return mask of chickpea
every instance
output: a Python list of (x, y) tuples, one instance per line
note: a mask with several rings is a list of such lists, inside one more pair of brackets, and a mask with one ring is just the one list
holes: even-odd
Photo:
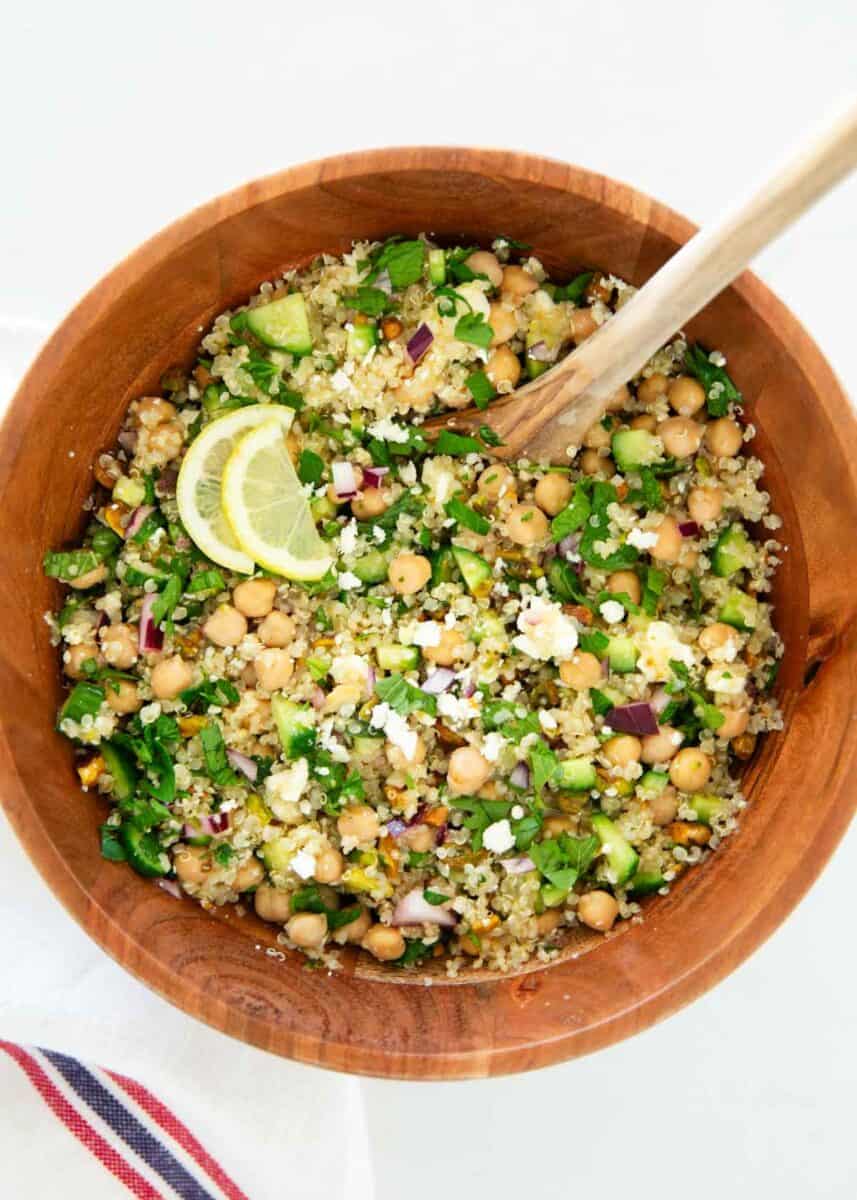
[(642, 413), (632, 418), (629, 424), (631, 429), (643, 429), (649, 432), (654, 432), (657, 424), (655, 416), (649, 413)]
[(121, 670), (125, 670), (133, 665), (138, 659), (138, 631), (136, 626), (121, 623), (104, 627), (100, 632), (99, 636), (104, 659), (110, 666)]
[(583, 446), (592, 449), (606, 449), (610, 447), (612, 440), (612, 429), (605, 428), (603, 424), (599, 421), (590, 427), (586, 432), (583, 439)]
[(359, 703), (364, 694), (364, 689), (362, 685), (347, 683), (343, 683), (334, 687), (326, 697), (323, 709), (324, 713), (336, 712), (350, 705), (355, 706)]
[(656, 372), (641, 381), (637, 387), (637, 397), (644, 405), (652, 405), (662, 396), (667, 393), (670, 381), (664, 374)]
[(495, 254), (489, 251), (479, 250), (468, 256), (464, 263), (475, 273), (485, 275), (493, 288), (499, 288), (503, 280), (504, 272)]
[(142, 397), (131, 407), (138, 424), (150, 428), (176, 420), (177, 410), (171, 402), (159, 397)]
[(490, 346), (496, 347), (512, 339), (517, 331), (517, 319), (514, 312), (501, 302), (493, 302), (490, 306), (488, 322), (494, 332)]
[(491, 765), (478, 750), (471, 746), (465, 746), (455, 749), (450, 756), (447, 771), (447, 782), (454, 795), (471, 794), (477, 792), (489, 778), (492, 772)]
[(63, 666), (64, 672), (69, 678), (76, 679), (83, 678), (86, 674), (83, 669), (83, 664), (93, 662), (98, 666), (103, 665), (103, 658), (100, 651), (94, 642), (85, 642), (67, 648), (63, 654)]
[(509, 468), (502, 464), (496, 463), (483, 471), (478, 480), (477, 488), (480, 495), (489, 500), (496, 500), (503, 496), (516, 496), (516, 483), (514, 475)]
[(397, 407), (401, 410), (412, 408), (418, 411), (423, 411), (430, 405), (435, 393), (436, 378), (433, 371), (427, 366), (418, 367), (411, 377), (407, 379), (395, 390), (394, 395)]
[(677, 564), (686, 570), (691, 571), (696, 567), (699, 556), (699, 551), (688, 539), (684, 539), (678, 557)]
[(687, 417), (677, 416), (663, 421), (657, 426), (657, 433), (660, 437), (667, 453), (677, 458), (689, 457), (697, 452), (701, 443), (704, 427)]
[(100, 563), (90, 571), (69, 580), (70, 586), (78, 590), (85, 590), (95, 586), (103, 581), (107, 576), (107, 568), (104, 563)]
[(118, 680), (106, 684), (106, 699), (109, 707), (118, 714), (126, 714), (138, 711), (142, 704), (137, 685), (127, 680)]
[(182, 884), (202, 884), (211, 869), (211, 861), (207, 849), (203, 847), (182, 846), (176, 848), (174, 855), (174, 865), (177, 877)]
[(381, 332), (386, 341), (390, 341), (401, 335), (404, 328), (403, 324), (397, 317), (387, 316), (382, 319), (381, 324)]
[(565, 815), (550, 815), (544, 819), (542, 830), (544, 835), (549, 838), (555, 837), (562, 833), (569, 832), (573, 829), (573, 824), (571, 818)]
[(495, 389), (500, 390), (501, 385), (507, 383), (513, 388), (517, 385), (521, 372), (521, 363), (517, 356), (506, 346), (502, 345), (491, 351), (484, 370)]
[(682, 741), (682, 736), (672, 727), (668, 725), (661, 725), (657, 734), (644, 736), (642, 742), (641, 760), (647, 764), (666, 762), (675, 756)]
[(570, 337), (578, 344), (590, 336), (598, 329), (598, 324), (591, 310), (586, 308), (573, 310), (569, 318), (570, 328)]
[(165, 424), (160, 424), (149, 433), (148, 440), (148, 446), (150, 457), (161, 466), (173, 460), (180, 454), (185, 438), (185, 427), (180, 421), (172, 421)]
[(679, 376), (670, 382), (668, 389), (668, 399), (670, 405), (676, 413), (683, 417), (691, 417), (704, 406), (706, 399), (705, 390), (698, 381), (688, 376)]
[(256, 631), (259, 638), (268, 647), (284, 647), (290, 644), (294, 639), (296, 630), (294, 622), (290, 616), (278, 611), (273, 611), (260, 623)]
[(265, 579), (250, 579), (242, 582), (233, 589), (232, 600), (234, 607), (243, 615), (248, 618), (260, 619), (266, 617), (273, 609), (277, 586), (273, 580)]
[(513, 507), (507, 515), (505, 523), (505, 534), (512, 541), (520, 545), (531, 545), (543, 541), (547, 538), (549, 529), (547, 518), (539, 507), (529, 504), (518, 504)]
[(360, 915), (348, 924), (341, 926), (333, 935), (335, 940), (341, 944), (348, 943), (360, 943), (371, 925), (371, 919), (366, 909), (361, 909)]
[(700, 525), (704, 525), (717, 520), (723, 508), (723, 491), (718, 485), (709, 485), (692, 489), (688, 496), (688, 508), (690, 517)]
[(234, 646), (241, 642), (247, 633), (247, 621), (244, 615), (235, 608), (228, 604), (221, 604), (207, 620), (203, 626), (203, 632), (206, 637), (215, 644), (222, 647)]
[(736, 657), (740, 644), (739, 634), (733, 627), (721, 622), (716, 622), (701, 630), (697, 640), (700, 647), (712, 662), (723, 661), (731, 661)]
[(739, 736), (745, 732), (749, 721), (749, 713), (747, 709), (740, 708), (722, 709), (724, 720), (720, 727), (715, 731), (718, 738), (729, 739)]
[(403, 553), (396, 556), (389, 565), (388, 572), (388, 579), (394, 591), (401, 595), (411, 595), (421, 590), (428, 582), (431, 576), (431, 563), (425, 556), (408, 553)]
[(366, 933), (361, 942), (361, 947), (381, 961), (390, 961), (400, 958), (405, 951), (406, 947), (405, 939), (399, 930), (382, 924), (375, 924)]
[(517, 305), (528, 295), (537, 290), (539, 285), (533, 276), (521, 267), (516, 265), (508, 265), (503, 270), (500, 286), (502, 295), (504, 299)]
[(712, 453), (718, 457), (734, 457), (742, 447), (743, 437), (740, 426), (730, 418), (724, 417), (710, 423), (706, 428), (705, 437), (706, 444)]
[(573, 654), (572, 658), (561, 662), (559, 669), (559, 676), (562, 683), (576, 691), (583, 691), (595, 686), (602, 678), (602, 671), (601, 664), (595, 655), (589, 652), (578, 651)]
[(534, 498), (539, 507), (550, 516), (555, 516), (565, 508), (570, 501), (573, 491), (573, 486), (566, 475), (558, 473), (549, 473), (539, 480), (534, 491)]
[(400, 748), (388, 742), (385, 747), (386, 756), (391, 766), (396, 770), (408, 770), (425, 761), (426, 749), (423, 739), (418, 735), (412, 755), (409, 759)]
[(674, 788), (667, 784), (658, 795), (650, 798), (648, 802), (654, 823), (661, 827), (667, 825), (674, 820), (678, 810), (678, 797)]
[(284, 649), (276, 648), (265, 648), (257, 657), (253, 663), (258, 684), (264, 689), (271, 692), (284, 688), (293, 675), (294, 667), (294, 660)]
[(341, 838), (349, 838), (359, 843), (371, 842), (378, 839), (380, 828), (378, 818), (374, 810), (367, 805), (352, 805), (345, 808), (337, 818), (337, 828)]
[(601, 475), (606, 476), (614, 475), (615, 467), (612, 459), (608, 456), (603, 456), (595, 449), (584, 449), (580, 456), (580, 466), (583, 473), (589, 476)]
[(662, 518), (657, 528), (657, 542), (650, 549), (652, 558), (666, 562), (676, 562), (682, 550), (682, 537), (675, 519), (668, 515)]
[(701, 790), (709, 780), (713, 764), (709, 756), (699, 749), (694, 747), (689, 747), (679, 751), (672, 761), (670, 768), (670, 778), (675, 787), (684, 792), (693, 792)]
[(343, 873), (345, 861), (341, 853), (331, 845), (322, 849), (315, 857), (314, 877), (318, 883), (333, 884), (338, 883)]
[(459, 630), (443, 627), (441, 631), (439, 645), (423, 647), (423, 658), (440, 666), (451, 666), (456, 658), (460, 657), (464, 648), (467, 644), (466, 640)]
[(629, 406), (631, 399), (631, 395), (627, 385), (622, 385), (609, 399), (607, 405), (607, 412), (623, 412)]
[(418, 853), (424, 853), (432, 849), (436, 843), (436, 830), (425, 824), (419, 824), (406, 829), (401, 836), (401, 840), (411, 850)]
[(639, 605), (641, 598), (641, 585), (638, 575), (633, 571), (627, 569), (611, 573), (606, 582), (606, 590), (615, 595), (625, 593), (633, 604)]
[(190, 665), (177, 654), (156, 664), (151, 673), (150, 684), (152, 691), (157, 699), (174, 699), (180, 692), (189, 687), (193, 679), (193, 671)]
[(602, 752), (610, 763), (616, 766), (625, 767), (640, 760), (642, 752), (642, 743), (637, 737), (627, 734), (620, 734), (612, 737), (602, 745)]
[(250, 856), (237, 870), (231, 884), (232, 889), (238, 893), (245, 892), (257, 887), (265, 879), (265, 871), (261, 862), (257, 858)]
[(296, 914), (289, 919), (286, 925), (286, 932), (291, 940), (299, 947), (306, 949), (319, 949), (323, 944), (327, 935), (327, 919), (325, 915), (320, 913), (302, 912)]
[(291, 913), (290, 896), (285, 892), (281, 891), (266, 883), (262, 883), (257, 888), (254, 894), (254, 907), (257, 914), (263, 920), (279, 924), (283, 924), (290, 919)]
[(359, 520), (368, 520), (382, 515), (389, 506), (389, 497), (379, 488), (370, 488), (351, 501), (351, 509), (353, 516)]
[(577, 908), (577, 915), (582, 924), (601, 932), (606, 932), (611, 929), (619, 913), (619, 907), (617, 902), (611, 894), (602, 890), (594, 890), (581, 895)]
[(536, 918), (536, 930), (537, 936), (542, 937), (548, 936), (556, 930), (562, 922), (562, 915), (559, 909), (555, 908), (548, 908)]

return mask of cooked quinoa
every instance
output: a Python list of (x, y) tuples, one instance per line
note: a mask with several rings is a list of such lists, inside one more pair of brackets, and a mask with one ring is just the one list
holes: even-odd
[[(403, 968), (442, 956), (451, 975), (466, 965), (506, 970), (557, 955), (565, 929), (580, 922), (603, 933), (721, 845), (744, 805), (738, 774), (763, 732), (782, 727), (771, 691), (782, 650), (766, 599), (779, 550), (761, 463), (746, 450), (754, 435), (723, 356), (676, 336), (615, 399), (562, 469), (534, 462), (500, 463), (487, 424), (477, 437), (427, 436), (420, 428), (431, 413), (494, 401), (593, 333), (634, 291), (619, 279), (588, 270), (559, 285), (518, 245), (500, 237), (489, 251), (438, 248), (427, 239), (364, 243), (264, 285), (245, 307), (220, 315), (202, 338), (194, 369), (168, 371), (159, 394), (132, 402), (116, 448), (99, 456), (82, 546), (45, 555), (45, 571), (69, 586), (62, 609), (48, 618), (71, 690), (58, 716), (58, 730), (75, 743), (81, 783), (112, 802), (100, 835), (103, 854), (204, 905), (247, 905), (282, 929), (278, 940), (332, 966), (347, 942)], [(288, 405), (296, 414), (286, 442), (334, 564), (320, 581), (303, 585), (265, 573), (236, 576), (203, 556), (181, 525), (176, 500), (177, 468), (199, 431), (230, 410), (256, 405)], [(305, 321), (306, 344), (291, 352), (265, 344), (270, 306), (288, 296)]]

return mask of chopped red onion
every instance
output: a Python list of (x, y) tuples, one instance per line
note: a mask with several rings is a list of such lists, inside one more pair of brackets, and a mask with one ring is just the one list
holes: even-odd
[(394, 838), (400, 837), (408, 827), (406, 823), (400, 818), (393, 818), (386, 823), (386, 831), (388, 835)]
[(430, 695), (438, 695), (446, 691), (453, 683), (455, 679), (455, 672), (449, 668), (443, 667), (438, 667), (433, 671), (421, 685), (422, 691)]
[(557, 548), (559, 553), (569, 561), (572, 555), (576, 555), (580, 542), (580, 535), (577, 533), (572, 533), (560, 541)]
[(671, 698), (669, 694), (662, 685), (654, 691), (649, 701), (651, 707), (655, 714), (659, 716), (664, 710), (670, 702)]
[(148, 516), (154, 511), (154, 507), (150, 505), (141, 505), (133, 511), (125, 529), (125, 538), (130, 538), (139, 531)]
[(428, 350), (434, 340), (434, 336), (430, 328), (424, 322), (418, 328), (406, 345), (406, 349), (409, 356), (414, 364), (418, 362)]
[(202, 819), (202, 825), (210, 834), (219, 834), (225, 832), (229, 828), (230, 818), (228, 812), (216, 812)]
[(338, 461), (332, 464), (333, 487), (338, 499), (343, 500), (353, 499), (357, 495), (358, 487), (358, 482), (354, 466), (349, 462)]
[(536, 869), (536, 865), (528, 855), (524, 855), (502, 860), (501, 864), (509, 875), (523, 874)]
[(324, 705), (326, 698), (326, 694), (320, 687), (316, 687), (311, 694), (310, 702), (315, 709), (321, 709)]
[(373, 695), (376, 681), (376, 673), (373, 667), (370, 665), (367, 670), (366, 685), (366, 694), (370, 697)]
[(678, 528), (682, 537), (694, 537), (698, 535), (699, 529), (697, 522), (691, 520), (679, 523)]
[(156, 626), (152, 616), (152, 608), (155, 602), (156, 593), (148, 593), (143, 597), (139, 621), (138, 648), (140, 653), (160, 651), (163, 647), (163, 633)]
[(476, 693), (476, 684), (472, 679), (468, 679), (461, 687), (461, 694), (462, 698), (469, 699)]
[(118, 434), (118, 441), (124, 450), (133, 455), (136, 449), (139, 434), (135, 431), (125, 430)]
[(539, 341), (527, 349), (527, 356), (531, 359), (538, 362), (551, 363), (556, 360), (558, 353), (558, 347), (550, 349), (544, 341)]
[(380, 487), (383, 478), (389, 471), (389, 467), (376, 467), (364, 467), (362, 484), (363, 490), (367, 490)]
[(258, 764), (250, 758), (233, 749), (227, 750), (227, 757), (233, 768), (241, 773), (252, 783), (256, 782), (258, 774)]
[(157, 879), (155, 882), (158, 887), (176, 899), (182, 899), (183, 893), (181, 888), (176, 880), (166, 879)]
[(393, 912), (392, 923), (397, 926), (404, 926), (428, 923), (451, 928), (457, 923), (457, 917), (444, 905), (432, 905), (425, 900), (422, 887), (416, 887), (399, 901)]
[(527, 789), (530, 785), (530, 769), (526, 762), (519, 762), (512, 770), (509, 777), (511, 783), (516, 787), (522, 789)]
[(656, 717), (651, 705), (646, 702), (633, 702), (628, 704), (612, 708), (605, 716), (605, 722), (612, 730), (639, 736), (658, 734), (658, 725)]
[(178, 470), (175, 468), (165, 468), (154, 485), (155, 493), (160, 497), (167, 496), (175, 492), (178, 478)]

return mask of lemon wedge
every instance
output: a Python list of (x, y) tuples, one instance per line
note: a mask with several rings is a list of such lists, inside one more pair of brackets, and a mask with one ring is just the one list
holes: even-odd
[(274, 420), (265, 422), (244, 435), (233, 448), (223, 473), (222, 492), (223, 509), (241, 549), (258, 564), (275, 573), (296, 581), (313, 581), (323, 577), (333, 563), (328, 547), (318, 534), (307, 498), (287, 450), (282, 423)]
[(222, 500), (222, 480), (227, 461), (241, 438), (250, 430), (265, 422), (278, 429), (282, 438), (291, 426), (294, 416), (292, 409), (275, 405), (261, 404), (241, 408), (208, 424), (192, 443), (182, 463), (178, 477), (176, 497), (180, 516), (189, 536), (209, 559), (237, 573), (251, 574), (255, 566), (253, 557), (241, 548), (223, 509)]

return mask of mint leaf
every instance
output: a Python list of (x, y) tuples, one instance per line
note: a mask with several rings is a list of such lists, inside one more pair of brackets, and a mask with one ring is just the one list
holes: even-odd
[(322, 480), (324, 473), (324, 461), (319, 455), (309, 450), (303, 450), (299, 457), (297, 473), (301, 483), (317, 485)]
[(475, 406), (480, 409), (485, 409), (496, 396), (496, 392), (485, 370), (478, 370), (471, 373), (465, 381), (465, 385), (472, 396)]
[(488, 534), (492, 528), (489, 520), (456, 498), (452, 498), (444, 504), (444, 510), (457, 524), (472, 531), (482, 535)]
[(707, 351), (699, 342), (687, 349), (685, 357), (685, 369), (702, 384), (706, 392), (707, 408), (710, 416), (719, 417), (727, 415), (730, 404), (742, 404), (743, 396), (725, 369), (711, 362)]
[(591, 511), (591, 503), (585, 487), (579, 483), (575, 488), (572, 498), (568, 506), (559, 513), (551, 522), (551, 535), (554, 542), (559, 542), (581, 527), (588, 518)]
[(434, 453), (460, 457), (472, 453), (482, 454), (483, 448), (476, 439), (465, 435), (460, 435), (448, 430), (441, 430), (434, 444)]
[(482, 313), (466, 313), (459, 318), (455, 325), (454, 336), (459, 340), (466, 343), (475, 345), (484, 349), (488, 348), (494, 336), (494, 330), (486, 321)]
[(425, 692), (405, 679), (401, 674), (393, 673), (376, 681), (375, 691), (381, 700), (388, 704), (391, 709), (401, 715), (406, 715), (413, 711), (420, 710), (435, 715), (437, 710), (437, 698)]

